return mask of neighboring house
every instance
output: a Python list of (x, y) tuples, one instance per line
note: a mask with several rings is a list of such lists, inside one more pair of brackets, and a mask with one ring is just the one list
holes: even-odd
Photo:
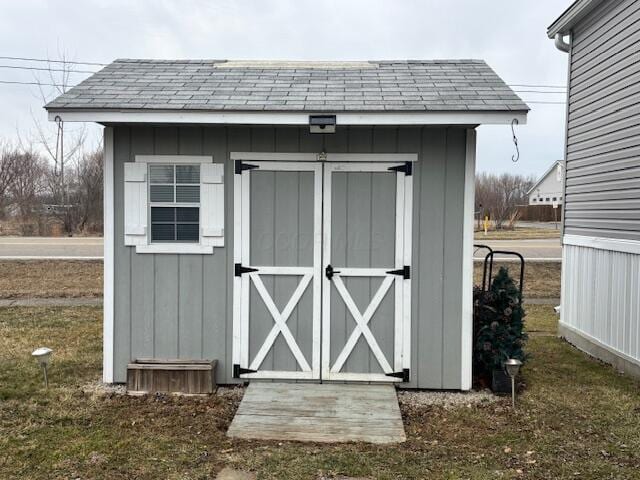
[(104, 381), (124, 382), (128, 362), (137, 358), (218, 359), (217, 381), (222, 384), (255, 378), (324, 381), (398, 382), (409, 388), (471, 389), (474, 171), (477, 125), (525, 122), (528, 108), (483, 61), (278, 62), (117, 60), (46, 106), (51, 120), (97, 122), (105, 126), (105, 250)]
[(530, 205), (562, 205), (563, 189), (564, 184), (563, 179), (563, 161), (555, 161), (552, 165), (538, 180), (527, 193)]
[(582, 349), (616, 365), (619, 369), (640, 374), (640, 0), (578, 0), (549, 27), (548, 34), (560, 49), (569, 53), (569, 71), (564, 212), (562, 302), (560, 325), (561, 334)]

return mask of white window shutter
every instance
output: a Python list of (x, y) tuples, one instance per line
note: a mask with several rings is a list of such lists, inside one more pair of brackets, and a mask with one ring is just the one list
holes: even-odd
[(224, 164), (205, 163), (201, 165), (201, 245), (218, 246), (224, 246)]
[(147, 240), (147, 163), (124, 163), (124, 237), (125, 245), (131, 246), (136, 245), (147, 245)]

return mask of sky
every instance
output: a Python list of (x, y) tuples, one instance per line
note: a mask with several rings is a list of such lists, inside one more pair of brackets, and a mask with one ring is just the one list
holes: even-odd
[[(57, 60), (62, 55), (74, 61), (107, 63), (116, 58), (209, 59), (350, 60), (482, 58), (510, 85), (566, 86), (567, 55), (557, 50), (546, 35), (546, 28), (571, 4), (571, 0), (269, 0), (31, 0), (11, 1), (3, 0), (0, 21), (0, 56)], [(561, 104), (530, 103), (531, 109), (527, 124), (515, 128), (521, 156), (518, 164), (511, 161), (515, 152), (510, 126), (481, 126), (478, 135), (477, 170), (540, 175), (556, 160), (563, 158), (565, 106)], [(53, 125), (47, 122), (38, 86), (0, 83), (0, 139), (11, 141), (35, 139), (35, 121), (53, 132)], [(49, 82), (48, 72), (7, 68), (13, 66), (47, 67), (42, 63), (0, 59), (0, 81)], [(564, 102), (565, 96), (562, 88), (513, 87), (526, 102)], [(99, 143), (99, 128), (88, 125), (89, 143)], [(87, 73), (74, 73), (70, 80), (74, 84), (87, 77)], [(98, 66), (78, 65), (76, 70), (98, 70)]]

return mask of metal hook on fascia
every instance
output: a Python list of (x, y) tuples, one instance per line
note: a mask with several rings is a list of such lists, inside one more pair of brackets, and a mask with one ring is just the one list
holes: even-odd
[(519, 124), (518, 118), (514, 118), (511, 123), (512, 134), (514, 145), (516, 150), (516, 154), (512, 156), (512, 162), (518, 162), (520, 157), (518, 142), (515, 131), (515, 126)]

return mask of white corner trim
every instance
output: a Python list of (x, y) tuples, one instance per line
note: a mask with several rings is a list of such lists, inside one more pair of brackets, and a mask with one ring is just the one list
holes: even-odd
[(103, 194), (104, 252), (104, 277), (103, 294), (104, 298), (103, 307), (103, 382), (112, 384), (114, 380), (114, 313), (115, 309), (114, 300), (114, 284), (115, 280), (114, 263), (115, 236), (114, 231), (114, 133), (112, 127), (104, 127), (104, 190)]
[(463, 211), (463, 240), (462, 271), (462, 297), (461, 358), (461, 390), (470, 390), (472, 386), (472, 360), (473, 338), (473, 258), (474, 224), (475, 180), (476, 146), (476, 129), (467, 129), (464, 188)]
[(165, 244), (159, 244), (137, 245), (136, 248), (136, 253), (143, 254), (213, 254), (213, 246), (194, 244), (167, 243)]
[(190, 164), (197, 163), (213, 163), (213, 156), (187, 155), (135, 155), (135, 162), (148, 163), (170, 163), (174, 164), (179, 163), (186, 163)]
[[(243, 112), (188, 111), (113, 110), (84, 110), (52, 109), (48, 111), (48, 119), (53, 122), (58, 115), (65, 122), (130, 123), (187, 124), (279, 125), (309, 125), (309, 115), (332, 113), (330, 112)], [(526, 124), (527, 112), (523, 111), (431, 111), (427, 112), (360, 112), (336, 113), (337, 128), (350, 125), (474, 125), (487, 124), (502, 125), (511, 124), (514, 118), (522, 125)]]
[(566, 234), (563, 237), (563, 245), (568, 245), (586, 247), (603, 250), (606, 250), (625, 253), (640, 254), (640, 241), (636, 240), (611, 239), (609, 238), (595, 237)]

